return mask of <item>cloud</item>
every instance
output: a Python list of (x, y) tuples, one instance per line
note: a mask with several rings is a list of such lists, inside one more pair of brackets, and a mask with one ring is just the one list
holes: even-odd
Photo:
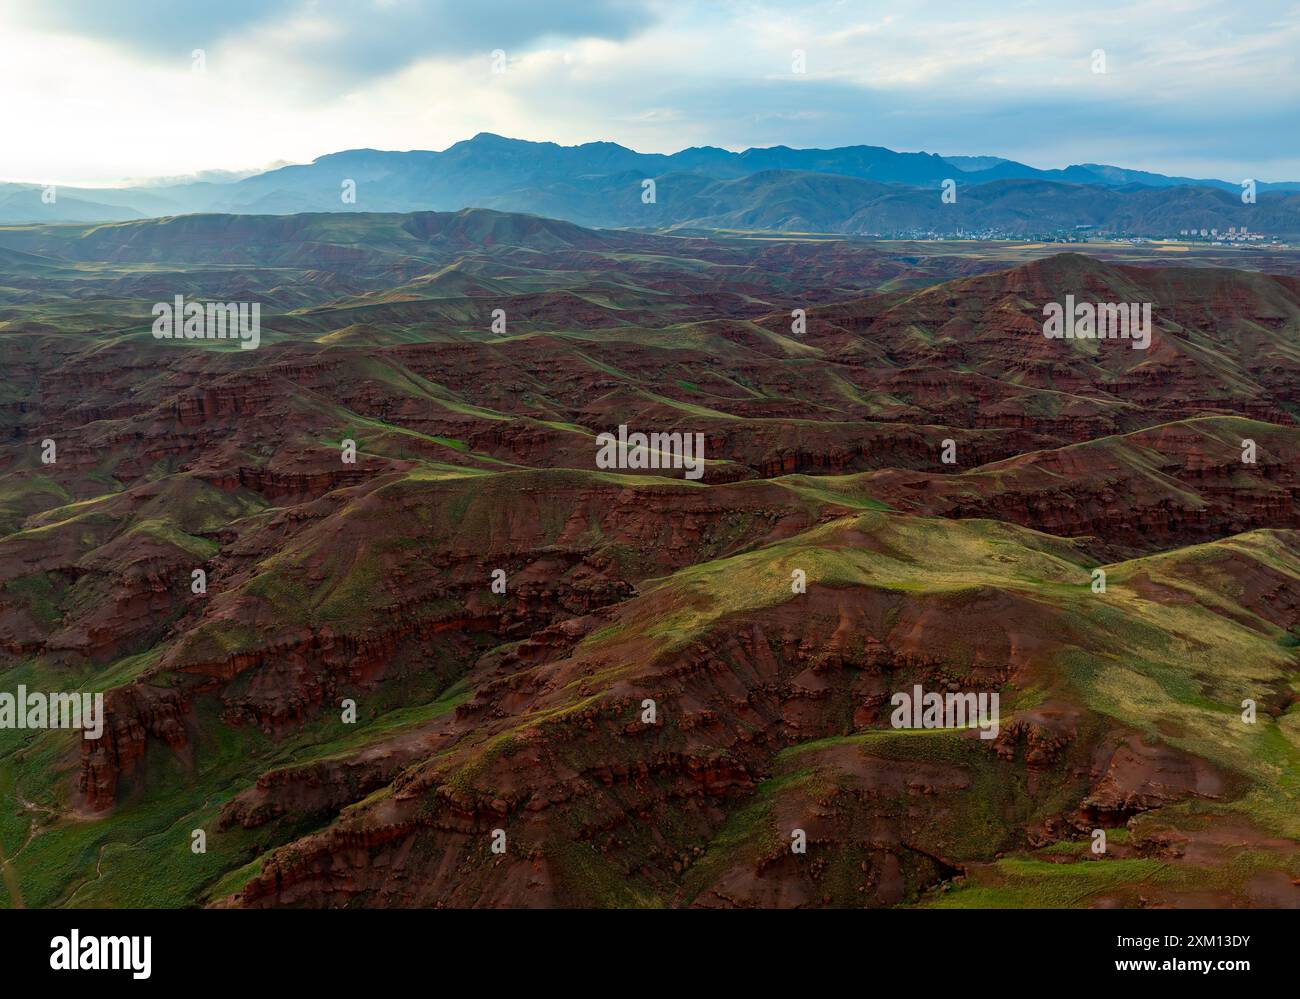
[(328, 0), (134, 0), (119, 6), (97, 0), (43, 0), (11, 7), (12, 12), (32, 26), (107, 42), (152, 59), (187, 59), (194, 48), (269, 47), (267, 55), (311, 69), (315, 77), (350, 82), (394, 73), (421, 59), (440, 56), (459, 58), (475, 52), (527, 47), (545, 39), (590, 37), (623, 40), (652, 23), (656, 17), (649, 0)]
[(194, 47), (252, 30), (257, 26), (284, 15), (300, 4), (286, 0), (222, 0), (216, 3), (203, 0), (134, 0), (130, 3), (117, 5), (89, 0), (51, 0), (40, 3), (9, 3), (5, 12), (16, 21), (53, 32), (115, 43), (121, 47), (156, 56), (190, 51)]

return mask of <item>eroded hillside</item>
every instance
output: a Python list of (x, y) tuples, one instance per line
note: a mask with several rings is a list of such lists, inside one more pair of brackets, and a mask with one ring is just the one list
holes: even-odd
[[(1296, 905), (1300, 876), (1300, 486), (1297, 482), (1300, 282), (1284, 274), (1061, 254), (1020, 261), (833, 241), (686, 237), (595, 231), (528, 216), (458, 214), (184, 218), (115, 225), (0, 228), (0, 350), (6, 435), (0, 454), (0, 689), (105, 692), (105, 734), (0, 729), (0, 897), (9, 905), (413, 906)], [(174, 298), (261, 303), (261, 343), (154, 338), (151, 307)], [(1152, 343), (1044, 338), (1043, 305), (1066, 297), (1151, 305)], [(896, 728), (890, 696), (915, 688), (998, 693), (997, 730)], [(599, 466), (599, 434), (632, 431), (700, 434), (704, 460), (697, 479), (677, 469)]]

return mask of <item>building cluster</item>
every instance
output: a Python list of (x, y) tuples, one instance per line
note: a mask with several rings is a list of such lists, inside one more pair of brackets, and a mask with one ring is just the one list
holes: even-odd
[(1228, 242), (1253, 242), (1266, 240), (1267, 236), (1261, 233), (1251, 233), (1246, 226), (1237, 227), (1233, 226), (1222, 232), (1217, 228), (1183, 229), (1178, 232), (1180, 236), (1188, 238), (1197, 238)]

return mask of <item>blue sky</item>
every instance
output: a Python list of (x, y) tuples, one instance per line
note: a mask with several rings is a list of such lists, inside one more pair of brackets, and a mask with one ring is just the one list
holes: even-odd
[[(567, 143), (606, 139), (661, 153), (704, 143), (738, 149), (753, 145), (833, 146), (859, 143), (942, 153), (1000, 155), (1047, 167), (1090, 161), (1192, 176), (1300, 181), (1300, 3), (1151, 0), (1134, 3), (926, 2), (909, 3), (614, 0), (125, 0), (0, 0), (0, 98), (11, 137), (0, 154), (0, 179), (93, 184), (300, 161), (344, 148), (439, 149), (481, 131)], [(492, 72), (492, 51), (505, 51), (505, 72)], [(1097, 49), (1104, 52), (1105, 72), (1094, 72)], [(795, 49), (804, 52), (804, 72), (795, 72)]]

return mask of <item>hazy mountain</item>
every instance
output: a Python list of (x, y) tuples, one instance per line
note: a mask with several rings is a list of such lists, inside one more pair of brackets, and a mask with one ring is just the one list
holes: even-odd
[(1009, 161), (1003, 158), (994, 156), (946, 156), (945, 161), (965, 172), (974, 172), (984, 170)]
[[(231, 183), (202, 182), (119, 189), (60, 188), (57, 205), (45, 206), (36, 185), (0, 185), (0, 221), (110, 221), (200, 212), (255, 214), (361, 211), (375, 212), (452, 211), (475, 206), (538, 214), (599, 227), (723, 227), (883, 234), (914, 231), (948, 234), (978, 229), (1042, 235), (1085, 226), (1104, 231), (1164, 236), (1177, 229), (1245, 225), (1255, 231), (1284, 235), (1300, 232), (1294, 201), (1283, 196), (1300, 188), (1297, 184), (1261, 184), (1258, 205), (1241, 205), (1235, 182), (1172, 177), (1092, 163), (1050, 171), (995, 157), (946, 157), (859, 145), (826, 150), (778, 146), (735, 153), (714, 147), (692, 147), (670, 155), (640, 153), (609, 141), (565, 146), (482, 133), (442, 151), (347, 150), (319, 157), (311, 163), (281, 167)], [(943, 203), (938, 195), (945, 180), (959, 181), (958, 203)]]
[[(53, 200), (43, 199), (44, 188), (38, 185), (16, 184), (0, 184), (0, 220), (11, 223), (78, 221), (118, 221), (143, 218), (145, 214), (134, 209), (112, 204), (106, 198), (95, 200), (79, 196), (71, 189), (55, 190)], [(111, 198), (113, 193), (105, 190), (104, 194)]]

